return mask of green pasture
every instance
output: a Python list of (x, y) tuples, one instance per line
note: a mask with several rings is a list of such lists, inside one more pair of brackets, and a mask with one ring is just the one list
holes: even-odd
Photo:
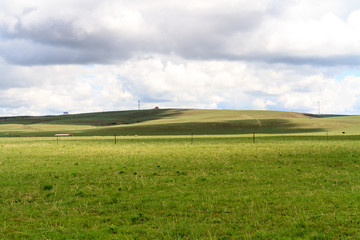
[(349, 134), (360, 134), (360, 116), (315, 115), (298, 113), (273, 111), (255, 111), (219, 110), (175, 109), (154, 109), (150, 110), (128, 111), (94, 113), (31, 117), (30, 116), (8, 117), (0, 117), (0, 137), (49, 136), (53, 136), (57, 133), (68, 133), (77, 136), (113, 136), (114, 134), (123, 136), (134, 135), (151, 136), (158, 135), (188, 135), (193, 133), (199, 135), (228, 134), (247, 134), (255, 132), (259, 134), (303, 134), (307, 135), (311, 134), (328, 133), (335, 135), (345, 132)]
[[(326, 134), (322, 131), (309, 134), (287, 135), (259, 134), (253, 144), (252, 134), (210, 135), (147, 136), (120, 136), (114, 143), (114, 137), (70, 137), (66, 138), (44, 137), (0, 138), (0, 239), (357, 239), (360, 235), (360, 136), (349, 134)], [(316, 128), (338, 124), (356, 129), (351, 123), (336, 123), (335, 117), (326, 119), (327, 123), (317, 123)], [(14, 132), (19, 131), (18, 127), (27, 125), (13, 123)], [(317, 118), (305, 118), (298, 122), (317, 121)]]

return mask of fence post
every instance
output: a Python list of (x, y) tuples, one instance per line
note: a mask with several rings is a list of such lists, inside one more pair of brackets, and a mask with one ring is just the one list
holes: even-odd
[(255, 132), (253, 132), (253, 143), (255, 143)]
[(114, 134), (114, 142), (116, 145), (116, 134)]

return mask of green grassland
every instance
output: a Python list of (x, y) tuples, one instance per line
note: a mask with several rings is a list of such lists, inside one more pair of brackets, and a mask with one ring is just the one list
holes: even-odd
[(322, 133), (338, 134), (345, 131), (351, 134), (360, 134), (360, 116), (351, 116), (315, 115), (289, 112), (267, 111), (211, 110), (182, 109), (151, 109), (153, 110), (125, 111), (79, 114), (54, 116), (26, 117), (4, 117), (0, 118), (0, 136), (52, 136), (57, 133), (68, 133), (78, 136), (111, 136), (115, 134), (120, 135), (187, 135), (193, 132), (195, 134), (247, 134), (253, 132), (267, 134), (299, 134)]
[(20, 138), (0, 138), (0, 239), (355, 239), (360, 236), (360, 137), (356, 135), (322, 136), (290, 135), (275, 135), (258, 137), (254, 145), (251, 135), (195, 135), (193, 139), (189, 136), (170, 136), (146, 137), (122, 136), (115, 145), (113, 137), (81, 137), (61, 138), (57, 141), (54, 137)]
[[(55, 116), (29, 117), (0, 117), (0, 239), (360, 239), (360, 116), (311, 115), (307, 114), (271, 111), (230, 111), (224, 110), (156, 109), (150, 110), (95, 113)], [(72, 133), (73, 137), (55, 138), (54, 133)], [(253, 132), (257, 135), (254, 143)]]

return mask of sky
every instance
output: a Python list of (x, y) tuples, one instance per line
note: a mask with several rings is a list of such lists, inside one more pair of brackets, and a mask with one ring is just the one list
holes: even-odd
[(158, 108), (182, 108), (260, 110), (274, 110), (329, 114), (360, 114), (360, 0), (199, 0), (195, 1), (185, 0), (50, 0), (0, 0), (0, 116), (61, 114), (65, 112), (74, 113), (127, 110), (137, 109), (139, 99), (142, 109)]

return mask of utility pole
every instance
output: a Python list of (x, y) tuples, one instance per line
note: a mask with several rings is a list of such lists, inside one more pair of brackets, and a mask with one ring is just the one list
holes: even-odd
[(140, 110), (140, 100), (138, 100), (138, 110)]

